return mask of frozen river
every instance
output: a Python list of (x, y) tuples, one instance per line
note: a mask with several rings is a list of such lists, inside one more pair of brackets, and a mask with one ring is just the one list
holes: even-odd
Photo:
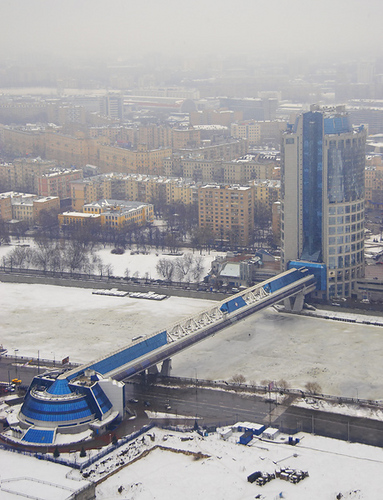
[[(381, 399), (383, 392), (383, 367), (381, 361), (383, 353), (383, 329), (379, 327), (353, 324), (286, 314), (267, 309), (231, 326), (173, 358), (173, 375), (216, 380), (229, 380), (234, 374), (242, 374), (249, 383), (285, 379), (292, 388), (303, 388), (308, 381), (318, 382), (322, 388), (323, 393), (363, 398)], [(89, 361), (129, 343), (134, 336), (152, 333), (201, 310), (209, 308), (215, 303), (211, 301), (172, 297), (160, 302), (128, 298), (91, 295), (92, 291), (88, 289), (71, 288), (37, 285), (0, 283), (2, 306), (0, 310), (1, 342), (11, 355), (17, 349), (19, 355), (39, 357), (59, 360), (69, 355), (71, 361), (80, 362)]]

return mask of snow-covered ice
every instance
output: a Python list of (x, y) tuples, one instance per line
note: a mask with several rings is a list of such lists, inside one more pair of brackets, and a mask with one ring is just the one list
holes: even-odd
[[(314, 381), (321, 385), (323, 393), (357, 398), (381, 400), (383, 391), (383, 336), (381, 327), (306, 317), (277, 312), (272, 309), (267, 309), (238, 322), (172, 358), (173, 375), (194, 378), (197, 371), (199, 379), (228, 380), (235, 374), (242, 374), (248, 383), (284, 379), (294, 388), (303, 388), (307, 382)], [(73, 362), (86, 362), (128, 344), (134, 336), (154, 333), (202, 310), (210, 308), (216, 302), (199, 299), (172, 297), (160, 302), (128, 298), (92, 295), (92, 290), (43, 285), (0, 283), (0, 294), (3, 298), (0, 313), (1, 334), (0, 341), (12, 354), (17, 347), (19, 356), (30, 356), (60, 360), (68, 355)]]

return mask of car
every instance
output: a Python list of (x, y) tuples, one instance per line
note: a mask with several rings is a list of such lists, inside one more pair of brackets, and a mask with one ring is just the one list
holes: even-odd
[(129, 398), (129, 403), (134, 404), (138, 403), (139, 402), (138, 399), (131, 398), (130, 400)]
[(148, 401), (144, 401), (144, 406), (146, 407), (150, 407), (151, 405), (152, 404)]

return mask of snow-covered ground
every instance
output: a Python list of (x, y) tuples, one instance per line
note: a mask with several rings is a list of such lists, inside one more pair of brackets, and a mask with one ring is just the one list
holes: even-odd
[[(129, 277), (135, 275), (136, 277), (154, 279), (163, 279), (163, 276), (159, 275), (156, 269), (157, 264), (159, 260), (164, 258), (173, 261), (179, 257), (176, 255), (170, 255), (166, 252), (161, 252), (160, 250), (150, 249), (147, 254), (137, 253), (128, 249), (121, 255), (111, 253), (112, 247), (108, 246), (104, 249), (101, 245), (95, 252), (101, 259), (104, 265), (110, 264), (112, 268), (111, 275), (124, 277), (127, 269), (129, 270)], [(208, 252), (204, 250), (202, 253), (188, 249), (179, 249), (180, 254), (192, 253), (197, 258), (202, 257), (203, 269), (200, 278), (201, 279), (207, 274), (211, 267), (211, 261), (218, 256), (226, 254), (215, 251)], [(13, 238), (10, 245), (4, 245), (0, 246), (0, 261), (18, 245), (27, 245), (34, 246), (34, 240), (27, 238), (20, 240)]]
[[(256, 498), (271, 500), (279, 498), (295, 500), (330, 500), (338, 498), (353, 500), (371, 500), (380, 497), (380, 491), (383, 487), (383, 451), (379, 448), (344, 442), (302, 433), (297, 434), (301, 441), (295, 446), (287, 445), (288, 436), (280, 435), (275, 442), (254, 438), (249, 445), (238, 444), (240, 433), (234, 432), (225, 442), (217, 432), (203, 438), (195, 432), (183, 433), (153, 428), (150, 432), (119, 448), (85, 470), (88, 480), (96, 482), (103, 480), (96, 487), (96, 500), (113, 500), (117, 499), (134, 500), (165, 500), (191, 499), (248, 500)], [(14, 491), (27, 493), (43, 500), (62, 499), (69, 497), (69, 491), (51, 487), (48, 491), (31, 480), (25, 481), (18, 480), (10, 483), (3, 480), (24, 477), (41, 479), (71, 488), (79, 488), (84, 480), (79, 471), (14, 453), (1, 451), (1, 488), (12, 486)], [(276, 477), (264, 486), (249, 483), (246, 478), (255, 471), (272, 473), (282, 467), (306, 471), (310, 475), (297, 484), (293, 484)], [(8, 500), (16, 498), (1, 489), (1, 499)], [(76, 457), (72, 454), (72, 460), (80, 460), (77, 452)]]
[[(195, 433), (190, 433), (191, 441), (182, 441), (186, 435), (154, 429), (150, 432), (156, 437), (154, 442), (147, 438), (144, 439), (150, 447), (158, 446), (142, 460), (138, 460), (131, 465), (120, 470), (96, 488), (96, 500), (126, 498), (137, 500), (147, 500), (155, 498), (172, 500), (179, 499), (213, 498), (223, 500), (242, 500), (258, 498), (272, 500), (279, 498), (298, 500), (315, 499), (335, 499), (339, 493), (349, 500), (378, 498), (378, 493), (383, 484), (381, 472), (383, 461), (382, 449), (355, 444), (351, 444), (300, 433), (300, 443), (294, 447), (285, 444), (287, 436), (283, 437), (285, 441), (273, 442), (254, 439), (249, 446), (237, 444), (240, 434), (235, 432), (226, 443), (216, 433), (203, 438)], [(281, 466), (308, 471), (309, 476), (298, 484), (292, 484), (277, 478), (263, 486), (258, 486), (247, 481), (247, 476), (256, 471), (272, 473)], [(193, 453), (200, 453), (209, 456), (200, 458)], [(122, 487), (121, 494), (117, 491)]]
[(81, 489), (90, 482), (80, 477), (70, 478), (68, 473), (73, 469), (46, 461), (42, 462), (36, 458), (9, 451), (0, 450), (0, 460), (1, 464), (0, 481), (0, 496), (1, 500), (14, 500), (17, 498), (32, 498), (40, 500), (67, 500), (72, 493)]

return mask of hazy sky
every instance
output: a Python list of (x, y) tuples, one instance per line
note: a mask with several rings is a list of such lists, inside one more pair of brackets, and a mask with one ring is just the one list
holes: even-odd
[(43, 0), (0, 0), (1, 27), (0, 32), (1, 58), (20, 53), (42, 52), (61, 56), (109, 54), (122, 57), (151, 52), (160, 52), (171, 55), (199, 55), (204, 52), (216, 54), (281, 52), (292, 55), (307, 50), (313, 50), (317, 52), (340, 53), (353, 49), (359, 53), (370, 50), (377, 54), (383, 45), (383, 30), (381, 26), (383, 4), (380, 0)]

